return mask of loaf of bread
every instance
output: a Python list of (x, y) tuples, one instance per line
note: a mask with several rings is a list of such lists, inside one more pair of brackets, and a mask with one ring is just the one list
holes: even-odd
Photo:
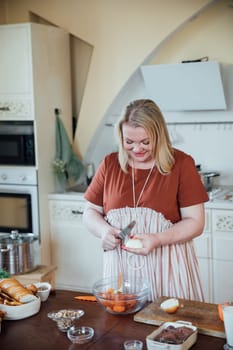
[(38, 287), (37, 289), (36, 285), (32, 284), (30, 284), (26, 286), (27, 290), (31, 291), (34, 295), (36, 295), (38, 291)]
[(24, 287), (17, 279), (13, 278), (6, 278), (1, 280), (0, 281), (0, 288), (4, 293), (8, 294), (8, 295), (21, 303), (27, 303), (32, 301), (36, 299), (36, 296), (29, 290)]

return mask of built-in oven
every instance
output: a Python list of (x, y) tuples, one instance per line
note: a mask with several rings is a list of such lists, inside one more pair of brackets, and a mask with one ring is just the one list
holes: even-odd
[(12, 167), (0, 167), (0, 268), (7, 270), (11, 274), (25, 273), (36, 268), (39, 262), (39, 243), (40, 239), (39, 220), (38, 190), (37, 171), (35, 167)]
[(35, 151), (34, 130), (34, 126), (33, 121), (0, 121), (0, 165), (3, 166), (7, 165), (18, 166), (35, 166)]

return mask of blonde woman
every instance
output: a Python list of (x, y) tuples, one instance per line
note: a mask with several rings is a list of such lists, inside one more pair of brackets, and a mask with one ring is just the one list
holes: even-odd
[[(118, 122), (119, 152), (109, 154), (104, 158), (84, 196), (87, 204), (83, 219), (89, 231), (102, 240), (104, 268), (103, 273), (105, 277), (116, 276), (122, 268), (126, 277), (138, 279), (142, 277), (150, 282), (150, 301), (162, 296), (169, 296), (202, 301), (204, 300), (197, 261), (192, 240), (202, 233), (204, 225), (204, 202), (208, 201), (208, 197), (195, 166), (193, 158), (189, 155), (172, 147), (164, 118), (158, 106), (151, 100), (147, 99), (135, 100), (127, 106), (124, 115)], [(121, 229), (133, 220), (137, 222), (131, 233), (141, 241), (141, 248), (126, 248), (117, 236)]]

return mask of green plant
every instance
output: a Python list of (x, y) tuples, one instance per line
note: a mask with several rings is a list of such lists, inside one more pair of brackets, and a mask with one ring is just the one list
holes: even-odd
[(0, 279), (5, 278), (11, 277), (10, 276), (10, 275), (6, 270), (2, 269), (0, 269)]
[(66, 166), (63, 160), (57, 159), (56, 158), (53, 162), (53, 165), (54, 173), (58, 176), (64, 177), (63, 176), (67, 178), (67, 175)]

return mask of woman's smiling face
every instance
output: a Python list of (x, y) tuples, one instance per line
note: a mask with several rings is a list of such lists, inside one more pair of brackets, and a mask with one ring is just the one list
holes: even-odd
[(143, 167), (147, 165), (151, 165), (152, 159), (152, 145), (149, 136), (147, 132), (144, 128), (131, 126), (125, 122), (122, 126), (123, 144), (124, 149), (125, 149), (129, 156), (129, 158), (133, 160), (134, 165), (142, 166)]

